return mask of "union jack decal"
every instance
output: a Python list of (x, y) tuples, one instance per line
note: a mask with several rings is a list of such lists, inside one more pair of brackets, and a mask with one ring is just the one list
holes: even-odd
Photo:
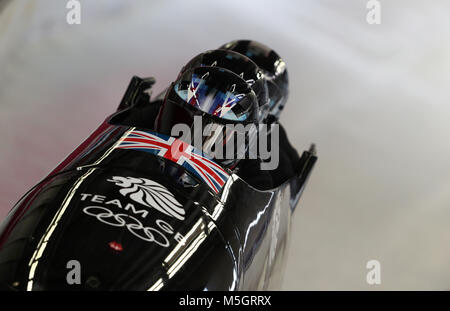
[(219, 193), (226, 182), (230, 175), (225, 170), (199, 150), (181, 140), (168, 136), (153, 132), (138, 130), (132, 130), (122, 137), (120, 142), (114, 149), (129, 149), (142, 151), (151, 153), (167, 159), (182, 166), (205, 182), (215, 193)]

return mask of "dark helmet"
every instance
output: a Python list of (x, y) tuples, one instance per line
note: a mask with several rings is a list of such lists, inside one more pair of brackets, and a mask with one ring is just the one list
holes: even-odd
[(268, 89), (265, 77), (261, 69), (249, 58), (239, 53), (229, 50), (211, 50), (200, 54), (195, 57), (184, 66), (180, 73), (181, 74), (190, 69), (204, 66), (224, 68), (233, 72), (247, 82), (255, 93), (257, 97), (259, 109), (258, 110), (258, 120), (261, 121), (266, 118), (269, 108), (269, 104)]
[[(225, 167), (232, 168), (238, 163), (239, 155), (246, 151), (250, 142), (256, 137), (256, 132), (245, 134), (245, 141), (244, 146), (237, 145), (235, 137), (238, 133), (225, 125), (239, 125), (257, 124), (258, 105), (256, 95), (250, 87), (241, 77), (226, 69), (215, 67), (198, 67), (185, 70), (169, 88), (156, 120), (155, 129), (162, 134), (173, 136), (172, 130), (176, 124), (186, 124), (190, 129), (191, 141), (187, 142), (202, 150), (214, 158)], [(212, 146), (216, 147), (220, 145), (224, 151), (223, 158), (217, 158), (210, 153)], [(201, 135), (201, 146), (197, 146), (196, 135), (195, 131), (201, 130), (203, 134), (206, 126), (210, 129), (211, 135)], [(194, 128), (194, 116), (201, 116), (202, 128)], [(224, 158), (228, 149), (233, 151), (232, 158)]]
[(264, 45), (255, 41), (247, 40), (237, 40), (228, 43), (220, 47), (220, 49), (225, 49), (234, 51), (246, 56), (256, 63), (263, 71), (268, 81), (269, 96), (270, 102), (270, 114), (276, 117), (278, 117), (283, 108), (288, 96), (288, 75), (285, 62), (283, 60), (275, 51)]

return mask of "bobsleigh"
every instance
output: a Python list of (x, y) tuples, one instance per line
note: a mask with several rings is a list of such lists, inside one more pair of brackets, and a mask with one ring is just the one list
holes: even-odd
[[(0, 290), (11, 290), (264, 290), (280, 288), (288, 245), (291, 218), (317, 159), (314, 147), (299, 155), (290, 144), (278, 118), (286, 101), (288, 88), (285, 62), (273, 51), (255, 41), (234, 41), (196, 56), (183, 68), (175, 81), (161, 94), (151, 99), (151, 89), (155, 79), (133, 77), (116, 112), (107, 118), (93, 133), (46, 177), (25, 194), (12, 209), (0, 227)], [(203, 126), (223, 130), (226, 124), (269, 124), (278, 126), (279, 162), (276, 168), (263, 170), (261, 165), (266, 159), (238, 157), (221, 159), (206, 152), (213, 142), (228, 146), (238, 147), (228, 131), (218, 140), (212, 135), (201, 138), (200, 145), (173, 135), (170, 130), (178, 123), (193, 129), (194, 117), (202, 118)], [(243, 141), (243, 145), (255, 140), (248, 134)], [(276, 135), (270, 131), (265, 135)]]

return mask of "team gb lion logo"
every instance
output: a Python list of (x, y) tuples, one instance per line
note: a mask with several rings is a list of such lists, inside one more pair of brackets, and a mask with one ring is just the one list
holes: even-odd
[(170, 193), (168, 189), (162, 185), (154, 181), (148, 179), (142, 178), (128, 177), (114, 176), (107, 181), (114, 182), (116, 186), (123, 187), (119, 191), (123, 196), (128, 197), (134, 201), (148, 207), (153, 208), (162, 213), (180, 220), (184, 220), (185, 212), (181, 204), (177, 201), (172, 193)]

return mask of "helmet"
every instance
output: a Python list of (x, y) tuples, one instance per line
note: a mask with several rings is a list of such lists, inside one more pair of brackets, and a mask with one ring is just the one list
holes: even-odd
[(270, 103), (270, 110), (269, 114), (277, 118), (284, 106), (288, 96), (288, 75), (285, 62), (283, 60), (275, 51), (264, 45), (255, 41), (247, 40), (236, 40), (223, 45), (219, 49), (225, 49), (234, 51), (246, 56), (256, 63), (263, 72), (268, 82), (268, 87)]
[[(235, 140), (235, 135), (240, 135), (234, 126), (238, 124), (244, 125), (257, 123), (258, 107), (257, 97), (248, 84), (238, 75), (226, 69), (215, 67), (204, 67), (186, 69), (168, 89), (155, 122), (155, 129), (162, 134), (174, 136), (179, 133), (172, 133), (175, 125), (182, 124), (187, 125), (190, 130), (190, 141), (185, 141), (198, 148), (227, 168), (234, 168), (238, 161), (246, 151), (250, 142), (254, 140), (256, 134), (255, 130), (244, 133), (244, 143)], [(195, 122), (195, 116), (201, 117), (201, 129)], [(196, 138), (201, 130), (201, 147)], [(221, 153), (214, 149), (218, 147), (223, 148)], [(218, 152), (222, 157), (217, 156)]]
[(229, 50), (222, 50), (211, 50), (198, 55), (188, 62), (188, 64), (181, 70), (180, 75), (189, 69), (206, 66), (218, 67), (230, 70), (246, 81), (255, 93), (258, 101), (258, 120), (261, 121), (266, 118), (269, 108), (268, 88), (267, 85), (266, 80), (262, 71), (251, 59), (239, 53)]

